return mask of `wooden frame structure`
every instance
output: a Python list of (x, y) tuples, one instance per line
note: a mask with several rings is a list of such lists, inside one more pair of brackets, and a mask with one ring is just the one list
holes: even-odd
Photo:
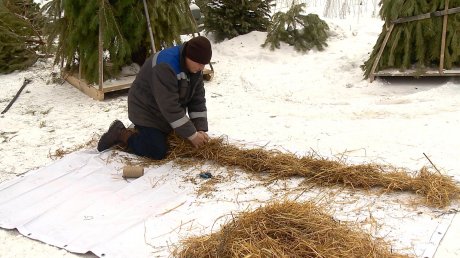
[[(102, 12), (99, 12), (99, 24), (98, 47), (98, 85), (89, 84), (82, 78), (81, 73), (81, 65), (79, 68), (78, 74), (76, 77), (73, 73), (66, 71), (62, 71), (62, 76), (65, 80), (78, 89), (87, 95), (96, 100), (103, 101), (105, 93), (117, 91), (130, 88), (132, 83), (135, 79), (135, 75), (129, 75), (113, 81), (108, 82), (104, 82), (103, 78), (104, 72), (103, 49), (103, 19)], [(102, 0), (101, 3), (102, 8), (104, 8), (104, 1)], [(150, 29), (150, 22), (149, 27)]]
[[(75, 75), (68, 72), (63, 71), (62, 76), (65, 80), (85, 94), (92, 98), (96, 100), (103, 101), (106, 93), (118, 91), (130, 88), (136, 76), (137, 75), (128, 75), (112, 81), (107, 81), (101, 84), (97, 85), (88, 84), (80, 75), (75, 76)], [(214, 73), (210, 70), (206, 68), (203, 72), (203, 76), (204, 80), (208, 81), (212, 80)]]
[(105, 94), (111, 92), (118, 91), (131, 88), (130, 87), (135, 78), (135, 75), (132, 75), (120, 78), (115, 81), (104, 82), (104, 83), (98, 85), (88, 84), (84, 79), (77, 75), (77, 76), (67, 72), (62, 72), (64, 79), (76, 88), (93, 99), (101, 101), (104, 100)]
[[(445, 9), (442, 11), (436, 11), (431, 13), (423, 14), (415, 16), (398, 18), (398, 19), (391, 21), (391, 25), (387, 29), (386, 35), (377, 55), (376, 59), (374, 61), (369, 77), (371, 82), (375, 81), (375, 77), (382, 76), (410, 76), (414, 77), (425, 76), (460, 76), (460, 68), (457, 69), (445, 70), (444, 67), (445, 47), (446, 43), (447, 25), (448, 15), (458, 13), (460, 12), (460, 7), (453, 8), (449, 9), (449, 0), (446, 0), (445, 5)], [(407, 70), (403, 72), (399, 71), (396, 69), (389, 69), (375, 72), (377, 66), (379, 62), (384, 49), (387, 43), (395, 25), (397, 24), (420, 20), (439, 16), (443, 16), (443, 23), (441, 45), (440, 58), (440, 62), (438, 70), (433, 69), (429, 69), (421, 73), (420, 71), (414, 70)]]
[[(77, 76), (71, 72), (65, 71), (61, 72), (63, 78), (72, 85), (87, 95), (96, 100), (103, 101), (105, 93), (113, 92), (130, 88), (136, 76), (136, 74), (124, 76), (118, 79), (107, 82), (104, 82), (103, 77), (104, 73), (103, 48), (103, 27), (102, 12), (99, 12), (99, 20), (98, 51), (98, 68), (99, 72), (98, 85), (89, 84), (81, 77), (81, 65)], [(156, 52), (152, 30), (146, 2), (147, 1), (143, 0), (145, 12), (147, 20), (148, 28), (151, 41), (152, 53)], [(211, 70), (205, 68), (203, 71), (203, 79), (207, 81), (211, 81), (214, 75), (214, 69), (210, 63)], [(104, 8), (104, 1), (102, 0), (101, 3), (102, 8)]]

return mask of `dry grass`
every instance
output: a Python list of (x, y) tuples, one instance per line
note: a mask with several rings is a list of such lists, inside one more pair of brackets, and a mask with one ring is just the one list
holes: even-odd
[(239, 148), (226, 142), (223, 138), (214, 138), (203, 148), (196, 149), (187, 142), (175, 135), (170, 136), (170, 153), (167, 160), (175, 160), (179, 158), (204, 160), (211, 161), (220, 166), (237, 167), (251, 173), (268, 175), (269, 180), (282, 179), (292, 177), (303, 177), (308, 182), (323, 186), (337, 185), (353, 188), (368, 189), (379, 187), (389, 191), (402, 191), (415, 193), (424, 197), (424, 203), (436, 207), (444, 207), (449, 205), (452, 200), (458, 200), (460, 195), (460, 188), (451, 178), (429, 170), (425, 167), (413, 175), (406, 171), (376, 164), (348, 165), (343, 162), (328, 160), (323, 158), (311, 156), (299, 157), (290, 153), (285, 153), (275, 150), (268, 150), (261, 148), (247, 149)]
[[(411, 192), (423, 197), (422, 202), (432, 207), (446, 207), (454, 200), (458, 200), (460, 196), (460, 187), (449, 177), (435, 171), (431, 171), (424, 167), (414, 174), (403, 170), (377, 164), (348, 165), (343, 162), (331, 160), (315, 156), (309, 156), (299, 157), (290, 153), (286, 153), (276, 150), (267, 150), (262, 148), (244, 149), (228, 143), (223, 137), (211, 139), (209, 143), (202, 148), (196, 149), (187, 142), (172, 133), (169, 139), (171, 149), (167, 159), (158, 161), (140, 157), (124, 159), (124, 163), (131, 165), (140, 165), (146, 167), (154, 165), (161, 165), (171, 161), (183, 167), (194, 167), (202, 165), (203, 161), (210, 161), (217, 165), (233, 168), (240, 168), (254, 175), (266, 175), (269, 181), (294, 177), (302, 177), (307, 182), (322, 186), (330, 186), (334, 185), (352, 188), (368, 189), (379, 187), (387, 191), (398, 191)], [(59, 149), (49, 156), (55, 159), (60, 158), (69, 153), (91, 146), (96, 146), (98, 139), (94, 138), (87, 142), (65, 150)]]
[(54, 151), (54, 153), (49, 152), (48, 157), (54, 160), (60, 159), (66, 155), (79, 150), (86, 149), (90, 147), (94, 147), (97, 146), (98, 141), (97, 137), (93, 137), (92, 139), (85, 143), (76, 145), (72, 147), (65, 149), (60, 148)]
[(389, 245), (381, 240), (373, 239), (369, 234), (353, 229), (347, 224), (336, 221), (317, 206), (309, 202), (302, 203), (287, 201), (274, 203), (258, 209), (252, 212), (243, 212), (227, 224), (223, 225), (220, 231), (208, 235), (189, 238), (183, 241), (181, 245), (174, 252), (174, 257), (192, 258), (199, 257), (217, 257), (221, 258), (234, 257), (291, 257), (319, 257), (335, 258), (348, 257), (352, 258), (373, 257), (385, 258), (390, 257), (409, 257), (404, 255), (391, 253)]
[(196, 192), (197, 196), (202, 196), (207, 197), (211, 196), (214, 191), (216, 190), (216, 185), (221, 182), (220, 181), (218, 178), (214, 177), (209, 179), (208, 180), (207, 178), (205, 182), (202, 182)]

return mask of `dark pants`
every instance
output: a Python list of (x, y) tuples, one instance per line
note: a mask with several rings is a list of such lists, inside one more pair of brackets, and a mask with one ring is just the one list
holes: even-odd
[(137, 155), (147, 157), (158, 160), (165, 158), (168, 151), (167, 134), (155, 128), (138, 126), (136, 124), (135, 128), (137, 133), (131, 136), (128, 140), (128, 147), (130, 151)]

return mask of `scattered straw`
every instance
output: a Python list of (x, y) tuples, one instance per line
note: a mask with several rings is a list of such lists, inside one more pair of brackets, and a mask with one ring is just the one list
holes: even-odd
[(216, 184), (220, 183), (220, 182), (219, 178), (214, 177), (209, 179), (205, 179), (206, 181), (201, 183), (199, 187), (196, 192), (197, 196), (201, 196), (208, 197), (212, 195), (216, 188)]
[(199, 236), (186, 239), (173, 253), (174, 257), (219, 257), (223, 258), (232, 257), (324, 257), (330, 258), (341, 257), (376, 257), (383, 258), (410, 257), (404, 255), (392, 253), (387, 243), (382, 240), (373, 239), (369, 234), (353, 229), (347, 224), (336, 221), (317, 206), (309, 202), (303, 203), (288, 201), (271, 204), (251, 212), (243, 212), (230, 222), (222, 226), (221, 230), (206, 236)]
[(54, 160), (60, 159), (66, 155), (73, 152), (84, 149), (90, 147), (94, 147), (97, 145), (98, 139), (97, 140), (94, 136), (92, 139), (85, 143), (76, 145), (72, 147), (65, 149), (58, 148), (54, 153), (49, 152), (48, 157)]
[(205, 160), (211, 161), (219, 165), (229, 167), (238, 167), (248, 172), (260, 174), (269, 176), (270, 180), (283, 179), (291, 177), (303, 177), (308, 182), (323, 186), (334, 185), (340, 185), (352, 188), (370, 189), (374, 187), (381, 187), (388, 191), (401, 191), (412, 192), (424, 196), (424, 200), (427, 205), (438, 207), (444, 207), (450, 204), (452, 200), (458, 200), (460, 195), (460, 187), (449, 177), (430, 171), (426, 168), (422, 168), (419, 172), (413, 175), (401, 169), (388, 171), (390, 167), (374, 164), (348, 165), (339, 161), (334, 161), (311, 156), (299, 157), (290, 153), (285, 153), (275, 150), (266, 150), (261, 148), (247, 149), (239, 148), (226, 142), (223, 138), (213, 138), (202, 148), (195, 148), (187, 142), (173, 134), (169, 138), (171, 150), (167, 160), (175, 160), (179, 158)]
[[(347, 165), (343, 162), (330, 160), (315, 156), (309, 156), (299, 157), (291, 153), (286, 153), (276, 150), (268, 150), (261, 148), (245, 149), (229, 144), (223, 137), (211, 139), (208, 144), (198, 150), (176, 135), (172, 134), (169, 139), (171, 150), (167, 158), (159, 161), (140, 157), (132, 158), (126, 158), (125, 163), (132, 165), (140, 165), (146, 167), (153, 165), (161, 165), (174, 160), (177, 165), (193, 167), (201, 165), (203, 160), (211, 161), (220, 166), (240, 168), (255, 175), (267, 175), (270, 181), (295, 177), (303, 177), (308, 182), (323, 186), (339, 185), (353, 188), (370, 189), (378, 186), (388, 191), (402, 191), (415, 193), (424, 197), (423, 202), (428, 205), (436, 207), (446, 207), (454, 200), (458, 200), (460, 196), (460, 188), (450, 177), (443, 175), (437, 170), (433, 172), (424, 167), (413, 175), (401, 169), (398, 170), (376, 164)], [(56, 150), (54, 154), (49, 154), (49, 158), (58, 159), (69, 153), (91, 146), (96, 146), (98, 140), (94, 137), (90, 141), (65, 150), (61, 149)]]

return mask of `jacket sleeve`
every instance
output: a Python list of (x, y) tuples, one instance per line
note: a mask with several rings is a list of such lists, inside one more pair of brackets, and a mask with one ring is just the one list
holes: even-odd
[(207, 112), (205, 94), (204, 84), (201, 75), (200, 76), (201, 78), (198, 83), (196, 90), (195, 90), (191, 100), (187, 106), (189, 115), (197, 131), (208, 131)]
[(161, 113), (176, 133), (184, 138), (188, 138), (195, 134), (196, 130), (194, 125), (186, 114), (185, 109), (179, 104), (178, 81), (176, 75), (172, 69), (166, 64), (157, 64), (153, 70), (152, 75), (153, 77), (151, 87), (155, 100), (157, 103)]

